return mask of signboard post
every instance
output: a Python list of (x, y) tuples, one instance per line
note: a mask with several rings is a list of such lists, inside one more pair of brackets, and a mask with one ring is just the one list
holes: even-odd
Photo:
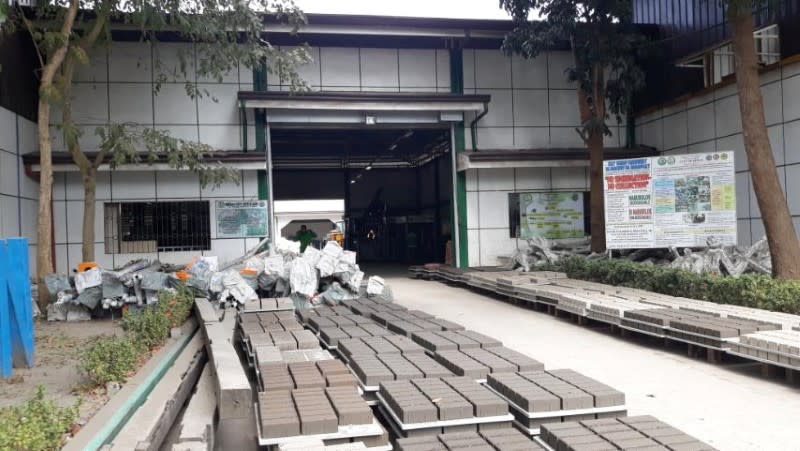
[(585, 236), (583, 192), (550, 192), (546, 193), (519, 193), (520, 238), (544, 237), (549, 239), (580, 238)]
[(222, 238), (244, 238), (251, 237), (260, 238), (268, 236), (268, 225), (267, 200), (239, 201), (217, 200), (215, 204), (216, 210), (215, 214), (217, 226), (217, 237)]
[(706, 247), (710, 238), (720, 244), (735, 245), (737, 241), (735, 183), (733, 151), (680, 155), (605, 161), (604, 166), (605, 217), (607, 248), (614, 249), (682, 247)]

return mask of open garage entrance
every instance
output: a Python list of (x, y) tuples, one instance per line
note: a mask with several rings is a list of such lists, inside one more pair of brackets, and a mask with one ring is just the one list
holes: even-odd
[[(408, 128), (404, 127), (376, 128), (355, 127), (315, 128), (279, 127), (273, 126), (270, 133), (273, 177), (273, 193), (277, 216), (280, 203), (306, 201), (309, 227), (319, 219), (314, 210), (324, 203), (342, 200), (344, 213), (341, 227), (345, 237), (345, 247), (358, 252), (360, 262), (420, 263), (430, 261), (444, 261), (447, 242), (452, 239), (452, 158), (450, 152), (450, 127)], [(302, 212), (296, 212), (295, 218), (289, 225), (299, 227), (304, 217)]]

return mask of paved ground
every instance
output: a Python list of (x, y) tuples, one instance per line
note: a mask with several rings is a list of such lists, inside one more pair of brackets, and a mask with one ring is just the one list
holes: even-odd
[(439, 282), (408, 279), (395, 268), (371, 268), (370, 273), (385, 275), (398, 303), (455, 321), (469, 328), (501, 340), (509, 347), (525, 353), (545, 363), (547, 369), (571, 368), (626, 392), (629, 414), (651, 414), (697, 437), (722, 450), (800, 450), (800, 386), (790, 386), (780, 380), (760, 378), (757, 365), (733, 363), (713, 365), (702, 360), (685, 357), (686, 347), (665, 348), (658, 342), (615, 336), (605, 330), (578, 326), (572, 322), (460, 288), (451, 287)]

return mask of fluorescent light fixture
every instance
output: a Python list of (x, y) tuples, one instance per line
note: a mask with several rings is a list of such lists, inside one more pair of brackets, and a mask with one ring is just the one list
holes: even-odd
[(366, 171), (370, 171), (372, 169), (372, 165), (370, 164), (366, 166), (365, 169)]
[(376, 123), (376, 117), (372, 115), (366, 115), (365, 120), (366, 125), (375, 125)]
[(392, 144), (389, 148), (389, 150), (393, 151), (397, 148), (397, 144), (396, 143)]
[(356, 179), (355, 181), (354, 179), (350, 181), (350, 184), (355, 184), (356, 183)]

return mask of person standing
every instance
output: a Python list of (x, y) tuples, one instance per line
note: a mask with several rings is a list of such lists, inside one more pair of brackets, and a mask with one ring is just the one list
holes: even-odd
[(306, 225), (301, 225), (300, 230), (296, 234), (294, 238), (295, 240), (300, 242), (300, 250), (302, 254), (308, 246), (317, 236), (315, 232), (308, 229)]

